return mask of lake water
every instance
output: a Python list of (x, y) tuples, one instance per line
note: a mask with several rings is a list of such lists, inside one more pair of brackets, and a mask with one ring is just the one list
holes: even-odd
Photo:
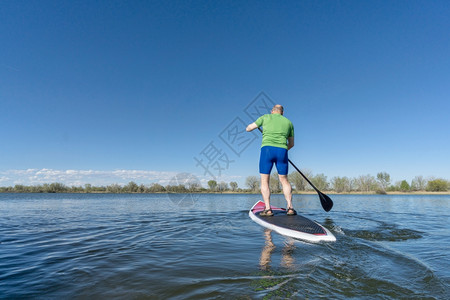
[[(322, 210), (317, 195), (294, 195), (294, 205), (298, 212), (328, 227), (337, 238), (337, 242), (313, 244), (286, 238), (257, 225), (248, 216), (248, 210), (260, 197), (255, 195), (79, 194), (0, 194), (0, 298), (59, 298), (220, 299), (322, 298), (345, 299), (450, 299), (450, 196), (332, 195), (335, 205), (332, 211), (327, 213)], [(274, 195), (272, 201), (274, 205), (286, 206), (281, 195)]]

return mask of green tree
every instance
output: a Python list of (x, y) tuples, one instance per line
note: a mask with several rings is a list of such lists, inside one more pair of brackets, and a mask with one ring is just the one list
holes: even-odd
[(215, 191), (217, 186), (217, 182), (214, 180), (209, 180), (207, 184), (208, 184), (209, 188), (211, 191)]
[(70, 188), (70, 192), (75, 193), (83, 193), (84, 191), (83, 187), (81, 186), (73, 186)]
[(260, 180), (255, 176), (248, 176), (246, 179), (246, 184), (249, 188), (251, 191), (255, 191), (259, 189), (260, 184)]
[(85, 184), (84, 189), (86, 193), (91, 193), (92, 191), (92, 185), (90, 184)]
[(66, 191), (67, 189), (67, 188), (64, 184), (60, 183), (54, 183), (50, 184), (48, 192), (53, 193), (61, 193)]
[(166, 191), (166, 189), (162, 185), (157, 183), (153, 183), (153, 185), (152, 183), (149, 189), (149, 192), (154, 193), (158, 193)]
[(14, 187), (14, 192), (19, 193), (23, 193), (27, 192), (27, 187), (23, 185), (17, 184)]
[(238, 188), (238, 183), (236, 182), (230, 182), (230, 186), (232, 191), (235, 192)]
[(443, 179), (434, 179), (436, 180), (431, 180), (428, 182), (426, 190), (428, 191), (435, 192), (440, 192), (447, 191), (449, 187), (449, 185), (447, 181)]
[(229, 188), (227, 183), (223, 181), (219, 183), (217, 187), (220, 192), (223, 192), (228, 190)]
[(30, 186), (29, 189), (31, 193), (42, 193), (43, 191), (42, 186), (40, 185), (36, 185), (38, 186)]
[(305, 182), (302, 177), (297, 171), (290, 173), (288, 176), (290, 182), (293, 188), (294, 189), (298, 191), (304, 191), (305, 189)]
[(99, 192), (103, 193), (106, 192), (106, 187), (102, 186), (95, 186), (91, 188), (93, 189), (92, 190), (95, 192)]
[(181, 184), (177, 185), (169, 185), (165, 187), (166, 191), (170, 193), (184, 193), (188, 192), (188, 191), (185, 185)]
[(410, 191), (411, 187), (410, 186), (406, 180), (402, 180), (404, 181), (401, 181), (400, 186), (400, 191), (405, 192), (406, 192)]
[(334, 177), (331, 179), (331, 183), (332, 189), (338, 193), (346, 192), (350, 192), (351, 191), (351, 187), (350, 180), (348, 177)]
[(147, 186), (146, 188), (144, 184), (140, 184), (142, 185), (139, 185), (138, 192), (141, 193), (146, 193), (148, 191)]
[(355, 179), (355, 180), (356, 189), (359, 191), (364, 192), (374, 191), (377, 187), (376, 181), (374, 177), (371, 175), (362, 175)]
[(386, 190), (387, 188), (390, 184), (390, 175), (386, 172), (381, 172), (377, 174), (377, 180), (381, 189), (381, 192), (386, 193)]
[(112, 184), (106, 187), (106, 191), (109, 193), (120, 193), (122, 191), (122, 187), (118, 184)]
[(192, 180), (189, 180), (186, 184), (188, 190), (192, 193), (192, 192), (196, 192), (200, 191), (202, 187), (201, 186), (200, 182)]
[(279, 193), (281, 190), (281, 184), (277, 173), (275, 173), (270, 176), (269, 187), (272, 193)]
[(134, 193), (138, 192), (139, 187), (134, 181), (130, 181), (127, 185), (123, 187), (123, 191), (129, 193)]
[(424, 191), (427, 187), (427, 180), (424, 179), (423, 176), (416, 176), (412, 181), (411, 186), (411, 190), (416, 191)]
[[(288, 178), (295, 190), (300, 191), (304, 191), (308, 189), (313, 189), (310, 186), (300, 173), (296, 171), (293, 171), (293, 172), (289, 174)], [(309, 170), (302, 170), (302, 173), (308, 178), (312, 178), (313, 176), (311, 171)]]
[(311, 178), (311, 181), (317, 189), (322, 190), (327, 190), (329, 185), (327, 181), (327, 176), (326, 176), (323, 174), (318, 174)]

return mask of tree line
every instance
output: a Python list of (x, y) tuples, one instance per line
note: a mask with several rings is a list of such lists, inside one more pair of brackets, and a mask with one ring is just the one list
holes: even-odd
[[(379, 194), (385, 194), (388, 192), (415, 192), (419, 191), (440, 192), (447, 192), (450, 188), (450, 181), (443, 179), (430, 178), (426, 179), (422, 176), (417, 176), (410, 182), (403, 180), (392, 183), (390, 176), (387, 172), (379, 172), (376, 177), (372, 175), (363, 175), (353, 178), (345, 177), (334, 177), (330, 180), (323, 174), (313, 174), (309, 171), (303, 171), (306, 177), (321, 191), (332, 191), (338, 193), (342, 193), (361, 192), (366, 193), (375, 192)], [(299, 192), (314, 190), (298, 172), (293, 172), (287, 176), (292, 185), (293, 189)], [(270, 186), (271, 192), (281, 192), (281, 186), (277, 174), (271, 174)], [(246, 180), (246, 185), (251, 189), (255, 191), (259, 189), (260, 182), (258, 176), (249, 176)]]
[[(258, 192), (260, 187), (260, 178), (257, 176), (248, 176), (245, 181), (245, 188), (239, 187), (237, 182), (233, 181), (228, 183), (223, 181), (209, 180), (207, 183), (207, 188), (201, 186), (199, 182), (189, 181), (183, 184), (164, 186), (158, 183), (153, 183), (149, 185), (139, 184), (132, 181), (125, 185), (113, 184), (105, 186), (92, 186), (90, 183), (83, 186), (68, 186), (62, 183), (55, 183), (30, 186), (22, 185), (18, 184), (14, 186), (4, 187), (0, 187), (0, 192), (5, 193), (187, 193), (192, 192), (196, 193), (220, 192), (252, 193)], [(404, 180), (392, 183), (389, 173), (383, 172), (378, 173), (376, 177), (371, 175), (363, 175), (353, 178), (345, 177), (334, 177), (330, 180), (323, 174), (318, 174), (314, 175), (311, 171), (303, 171), (306, 177), (321, 191), (332, 191), (338, 193), (347, 193), (356, 192), (385, 194), (388, 192), (413, 192), (417, 191), (446, 192), (450, 189), (450, 181), (443, 179), (438, 179), (432, 178), (426, 179), (422, 176), (417, 176), (410, 182)], [(301, 192), (314, 190), (298, 172), (293, 172), (287, 176), (292, 185), (294, 191)], [(273, 193), (278, 193), (282, 190), (277, 173), (271, 175), (270, 188)]]
[(94, 186), (90, 184), (86, 184), (83, 186), (68, 186), (62, 183), (57, 182), (49, 184), (34, 185), (30, 186), (18, 184), (14, 186), (4, 187), (0, 187), (0, 193), (185, 193), (196, 192), (194, 193), (223, 192), (229, 191), (234, 192), (251, 192), (248, 190), (238, 188), (238, 184), (234, 182), (227, 183), (223, 182), (216, 184), (217, 188), (205, 188), (196, 182), (188, 182), (184, 184), (172, 185), (168, 185), (164, 186), (158, 183), (153, 183), (149, 185), (139, 184), (132, 181), (125, 185), (113, 184), (105, 186)]

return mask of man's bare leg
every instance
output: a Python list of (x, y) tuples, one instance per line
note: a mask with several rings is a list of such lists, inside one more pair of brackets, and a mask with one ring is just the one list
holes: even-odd
[(279, 179), (281, 184), (282, 184), (282, 187), (285, 198), (287, 202), (287, 209), (292, 208), (292, 190), (290, 182), (288, 180), (287, 175), (279, 175)]
[(265, 209), (270, 209), (270, 191), (269, 184), (270, 174), (260, 174), (261, 176), (261, 192), (265, 205)]

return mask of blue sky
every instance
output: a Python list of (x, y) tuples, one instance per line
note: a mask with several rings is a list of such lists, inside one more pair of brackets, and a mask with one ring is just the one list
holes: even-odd
[[(290, 159), (301, 168), (324, 174), (330, 179), (334, 176), (352, 177), (386, 171), (394, 181), (412, 178), (419, 175), (450, 179), (450, 122), (447, 115), (450, 109), (450, 3), (446, 1), (282, 1), (95, 1), (3, 1), (0, 5), (0, 125), (2, 136), (0, 151), (0, 186), (60, 181), (69, 184), (94, 184), (123, 183), (133, 180), (140, 183), (167, 182), (179, 172), (193, 173), (204, 181), (213, 176), (219, 181), (236, 181), (242, 185), (248, 175), (258, 175), (259, 135), (239, 135), (243, 144), (230, 145), (229, 131), (252, 121), (244, 109), (264, 98), (285, 106), (285, 114), (295, 125), (296, 145), (290, 152)], [(196, 160), (209, 164), (208, 172)]]

